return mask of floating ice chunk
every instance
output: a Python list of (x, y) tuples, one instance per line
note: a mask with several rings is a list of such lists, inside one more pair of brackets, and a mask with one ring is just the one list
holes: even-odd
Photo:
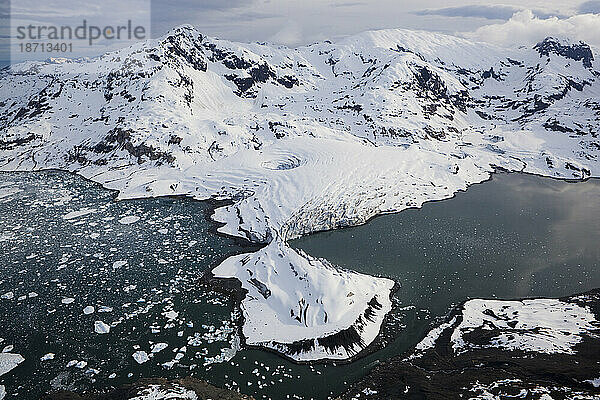
[(162, 234), (166, 234), (168, 233), (168, 229), (164, 228), (160, 229), (157, 231)]
[(157, 343), (151, 346), (151, 352), (153, 353), (157, 353), (163, 350), (168, 347), (168, 344), (166, 343)]
[(146, 400), (163, 399), (165, 400), (170, 399), (193, 400), (198, 400), (198, 395), (192, 390), (187, 389), (182, 387), (178, 385), (170, 385), (168, 388), (162, 387), (159, 385), (150, 385), (149, 387), (138, 393), (138, 397), (131, 398), (131, 400)]
[(173, 320), (177, 318), (179, 314), (178, 312), (171, 310), (172, 311), (163, 312), (162, 315), (166, 317), (169, 320)]
[(149, 359), (148, 354), (144, 351), (136, 351), (132, 356), (134, 359), (138, 364), (142, 364), (148, 361)]
[(14, 346), (12, 345), (8, 345), (7, 347), (6, 345), (2, 351), (2, 353), (7, 353), (13, 350)]
[(10, 300), (14, 298), (14, 293), (11, 291), (9, 291), (0, 296), (1, 300), (2, 299)]
[(63, 216), (63, 219), (68, 220), (73, 220), (80, 217), (91, 213), (96, 212), (96, 209), (86, 207), (81, 209), (77, 211), (73, 211), (68, 213)]
[(127, 216), (118, 220), (119, 223), (126, 225), (132, 224), (140, 220), (140, 217), (136, 216)]
[(35, 292), (30, 292), (29, 294), (28, 292), (28, 297), (30, 298), (34, 298), (38, 296), (39, 295)]
[(53, 353), (48, 353), (46, 354), (39, 359), (42, 361), (53, 360), (55, 356), (55, 354)]
[(117, 374), (115, 373), (111, 373), (108, 377), (109, 379), (113, 379), (116, 378)]
[(68, 297), (70, 298), (63, 298), (61, 301), (62, 304), (70, 304), (74, 302), (76, 300), (73, 298)]
[(102, 321), (95, 321), (94, 326), (95, 332), (99, 334), (106, 334), (110, 332), (110, 326), (106, 324)]
[(98, 233), (92, 233), (91, 235), (90, 233), (90, 238), (92, 239), (96, 239), (101, 235)]
[(127, 261), (119, 260), (120, 261), (115, 261), (112, 266), (113, 269), (121, 268), (122, 267), (126, 265), (127, 265), (128, 262)]
[(131, 291), (136, 289), (137, 287), (137, 285), (129, 285), (123, 288), (124, 293), (125, 292), (128, 293)]
[(600, 377), (595, 379), (589, 380), (585, 380), (584, 382), (592, 384), (595, 388), (596, 388), (600, 387)]
[(13, 369), (25, 360), (20, 354), (6, 353), (0, 353), (0, 377)]
[(83, 309), (83, 313), (86, 315), (88, 315), (94, 313), (95, 309), (93, 306), (87, 306)]
[(0, 400), (4, 399), (6, 395), (6, 391), (4, 386), (2, 385), (0, 385)]
[(82, 369), (86, 367), (87, 366), (87, 362), (86, 361), (72, 360), (68, 362), (66, 366), (67, 368), (74, 367), (80, 369)]
[(176, 360), (173, 360), (166, 362), (160, 365), (165, 369), (169, 369), (173, 368), (174, 365), (178, 363), (178, 361)]

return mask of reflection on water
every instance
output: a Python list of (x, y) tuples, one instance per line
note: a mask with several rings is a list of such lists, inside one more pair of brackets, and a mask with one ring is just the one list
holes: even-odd
[(478, 296), (495, 297), (560, 296), (583, 291), (600, 286), (598, 267), (600, 260), (600, 181), (594, 180), (578, 184), (520, 174), (498, 174), (492, 181), (477, 185), (449, 200), (424, 204), (424, 208), (407, 210), (397, 214), (379, 217), (362, 226), (317, 234), (296, 240), (293, 244), (313, 255), (323, 257), (342, 266), (396, 278), (403, 285), (397, 296), (404, 303), (425, 307), (436, 313), (445, 311), (451, 303)]
[[(396, 340), (386, 348), (348, 365), (295, 365), (271, 353), (255, 350), (237, 350), (231, 322), (233, 310), (227, 298), (199, 284), (201, 274), (227, 255), (246, 251), (232, 240), (213, 234), (205, 216), (207, 204), (190, 200), (167, 198), (114, 202), (112, 193), (66, 172), (0, 174), (0, 350), (9, 345), (26, 360), (0, 380), (10, 394), (21, 400), (38, 399), (40, 394), (52, 388), (79, 390), (120, 384), (151, 376), (172, 378), (190, 375), (261, 398), (286, 398), (323, 399), (341, 393), (349, 384), (363, 377), (376, 362), (401, 353), (420, 340), (435, 319), (443, 316), (451, 305), (470, 297), (561, 296), (599, 287), (600, 181), (574, 184), (518, 174), (496, 176), (493, 181), (474, 186), (454, 199), (426, 204), (422, 209), (379, 217), (363, 226), (314, 235), (294, 241), (293, 245), (345, 267), (396, 278), (402, 286), (395, 296), (396, 308), (389, 321), (404, 326)], [(96, 332), (96, 320), (111, 327), (108, 333)]]

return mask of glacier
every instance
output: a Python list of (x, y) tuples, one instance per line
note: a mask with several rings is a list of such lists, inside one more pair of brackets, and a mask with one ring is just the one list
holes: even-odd
[(229, 258), (212, 270), (215, 277), (239, 279), (246, 294), (240, 305), (244, 318), (242, 332), (246, 344), (274, 350), (295, 361), (348, 360), (361, 354), (377, 337), (397, 284), (389, 279), (344, 270), (291, 248), (287, 241), (314, 232), (361, 224), (378, 215), (421, 206), (424, 202), (452, 197), (457, 192), (488, 179), (495, 170), (519, 171), (562, 179), (582, 180), (599, 176), (600, 76), (596, 47), (550, 37), (534, 46), (506, 49), (441, 34), (394, 29), (367, 32), (334, 42), (326, 41), (293, 49), (278, 45), (235, 43), (208, 37), (185, 24), (163, 36), (94, 58), (21, 63), (0, 71), (0, 171), (59, 169), (71, 171), (119, 192), (118, 199), (173, 195), (230, 201), (213, 212), (219, 232), (263, 245), (258, 251)]

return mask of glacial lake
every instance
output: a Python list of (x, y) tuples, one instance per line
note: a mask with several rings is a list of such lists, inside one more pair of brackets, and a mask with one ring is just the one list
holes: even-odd
[[(167, 198), (114, 201), (114, 193), (70, 173), (48, 171), (35, 173), (0, 173), (0, 349), (23, 355), (25, 361), (0, 379), (7, 388), (7, 399), (37, 400), (42, 393), (54, 389), (83, 390), (122, 384), (144, 377), (172, 378), (192, 375), (220, 386), (238, 389), (257, 398), (287, 398), (324, 399), (341, 393), (351, 383), (363, 377), (376, 362), (406, 352), (457, 303), (472, 297), (509, 298), (536, 296), (562, 296), (600, 287), (600, 180), (572, 183), (520, 174), (496, 174), (491, 181), (473, 186), (449, 200), (427, 203), (421, 208), (378, 217), (362, 226), (314, 234), (291, 242), (295, 247), (349, 269), (395, 278), (402, 286), (394, 295), (395, 308), (387, 323), (400, 328), (387, 347), (348, 365), (296, 365), (264, 350), (239, 350), (231, 321), (237, 316), (228, 298), (202, 283), (201, 275), (229, 255), (250, 251), (248, 247), (233, 239), (214, 234), (215, 225), (206, 219), (212, 208), (208, 203), (182, 198)], [(111, 326), (109, 333), (97, 333), (96, 320)]]

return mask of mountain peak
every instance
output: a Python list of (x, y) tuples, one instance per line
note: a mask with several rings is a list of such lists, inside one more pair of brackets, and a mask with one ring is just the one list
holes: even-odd
[(590, 46), (583, 42), (575, 43), (571, 43), (567, 41), (552, 37), (546, 37), (544, 40), (536, 44), (533, 48), (542, 56), (547, 56), (552, 53), (566, 58), (578, 61), (583, 61), (583, 65), (587, 68), (591, 68), (594, 58)]
[(166, 32), (166, 33), (158, 39), (161, 41), (171, 38), (175, 37), (180, 38), (186, 38), (194, 40), (195, 39), (202, 40), (204, 36), (201, 32), (196, 29), (193, 25), (189, 24), (184, 24), (175, 27)]

